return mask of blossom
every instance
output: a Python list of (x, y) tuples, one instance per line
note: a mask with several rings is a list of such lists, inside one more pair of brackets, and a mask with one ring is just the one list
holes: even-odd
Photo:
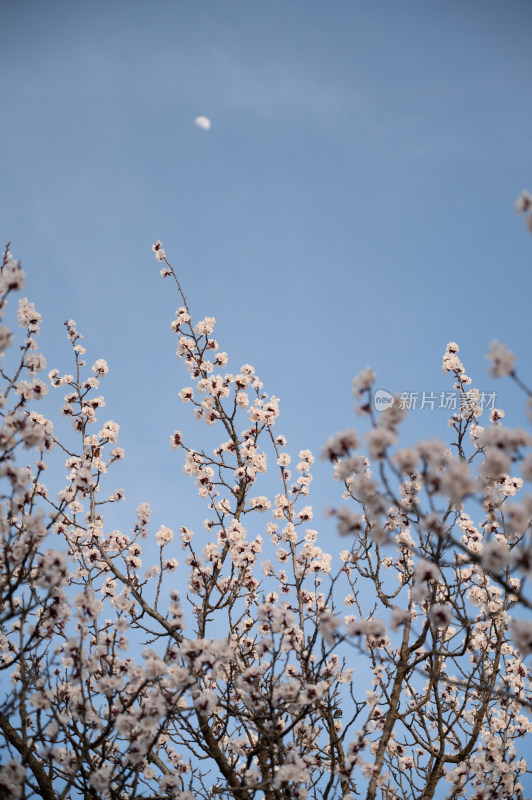
[(31, 383), (24, 380), (19, 380), (15, 388), (16, 394), (20, 395), (23, 400), (39, 399), (45, 396), (48, 391), (47, 385), (41, 380), (35, 377)]
[(438, 567), (434, 564), (425, 559), (420, 559), (416, 565), (414, 572), (414, 579), (416, 583), (428, 581), (438, 581), (440, 578), (440, 572)]
[(14, 260), (8, 251), (7, 261), (0, 275), (0, 294), (9, 291), (17, 291), (25, 287), (25, 273), (22, 269), (19, 261)]
[(236, 393), (235, 399), (237, 404), (241, 408), (247, 408), (249, 405), (249, 399), (248, 395), (244, 392), (241, 391)]
[(495, 447), (487, 447), (485, 451), (485, 456), (484, 460), (481, 464), (479, 470), (481, 476), (496, 481), (503, 480), (509, 469), (510, 469), (511, 461), (510, 455), (503, 450)]
[(340, 626), (340, 620), (331, 613), (329, 612), (324, 612), (320, 618), (320, 630), (325, 640), (329, 644), (334, 644), (337, 630)]
[(338, 532), (341, 536), (352, 535), (358, 535), (362, 533), (364, 529), (364, 521), (362, 516), (359, 511), (355, 511), (346, 506), (343, 506), (335, 513), (338, 520)]
[(522, 572), (527, 579), (532, 579), (532, 547), (528, 546), (523, 546), (525, 547), (514, 548), (511, 555), (511, 560), (514, 566)]
[(386, 632), (386, 627), (383, 621), (378, 619), (370, 619), (366, 620), (355, 620), (347, 625), (347, 633), (352, 636), (367, 635), (378, 637), (384, 636)]
[(297, 517), (302, 521), (307, 521), (312, 520), (313, 516), (313, 511), (311, 506), (306, 506), (298, 512)]
[(531, 510), (523, 503), (510, 503), (505, 506), (505, 513), (506, 529), (509, 534), (517, 534), (524, 533), (528, 528), (530, 524)]
[(532, 653), (532, 621), (513, 617), (510, 621), (510, 627), (513, 639), (516, 646), (524, 657)]
[(445, 373), (451, 372), (462, 373), (465, 371), (462, 363), (456, 354), (459, 350), (459, 346), (454, 342), (450, 342), (447, 346), (444, 354), (442, 368)]
[(91, 618), (96, 619), (103, 609), (103, 604), (101, 600), (96, 597), (92, 587), (88, 586), (81, 592), (75, 595), (73, 602), (74, 607), (78, 609), (83, 614)]
[(324, 459), (335, 460), (349, 454), (350, 450), (357, 449), (360, 445), (360, 441), (356, 432), (352, 429), (348, 429), (328, 439), (323, 447), (321, 457)]
[(516, 213), (524, 213), (532, 211), (532, 195), (528, 190), (523, 190), (520, 195), (517, 199), (515, 203), (515, 209)]
[(254, 497), (250, 499), (250, 507), (258, 511), (264, 512), (271, 508), (271, 503), (266, 496), (258, 496), (258, 497)]
[(36, 310), (34, 304), (25, 297), (19, 299), (17, 314), (17, 320), (20, 327), (27, 328), (30, 333), (38, 334), (40, 323), (42, 320), (42, 316)]
[(102, 377), (106, 375), (109, 370), (108, 365), (105, 359), (97, 359), (92, 366), (92, 370), (97, 377)]
[(120, 426), (116, 423), (112, 421), (107, 421), (97, 435), (102, 439), (106, 439), (110, 442), (114, 443), (117, 441), (119, 428)]
[(159, 547), (162, 547), (167, 544), (172, 542), (174, 535), (173, 531), (169, 527), (162, 525), (157, 532), (155, 536), (156, 542)]
[(452, 503), (456, 506), (461, 504), (466, 497), (474, 493), (477, 488), (476, 482), (474, 478), (471, 474), (468, 465), (457, 460), (453, 460), (448, 463), (446, 470), (442, 473), (441, 482), (438, 491), (440, 493), (447, 494)]
[(492, 376), (497, 378), (512, 374), (514, 370), (515, 360), (515, 355), (507, 349), (505, 345), (500, 343), (496, 340), (493, 340), (486, 357), (492, 361), (490, 368), (490, 372)]
[(6, 800), (17, 800), (15, 799), (21, 797), (26, 776), (26, 767), (21, 763), (19, 758), (13, 758), (0, 765), (0, 788)]
[(192, 387), (187, 386), (179, 391), (179, 397), (184, 403), (188, 403), (193, 399), (194, 395), (194, 391)]
[(390, 626), (393, 631), (395, 631), (411, 616), (410, 612), (405, 609), (395, 607), (392, 611), (390, 615)]
[(372, 386), (375, 380), (376, 376), (375, 372), (368, 366), (361, 371), (353, 380), (352, 387), (353, 394), (357, 397), (361, 395), (365, 391), (369, 390)]
[(452, 619), (452, 610), (450, 606), (441, 604), (436, 604), (429, 610), (429, 619), (436, 628), (444, 628), (448, 626)]
[(391, 431), (380, 428), (375, 428), (367, 434), (366, 438), (368, 443), (369, 457), (376, 461), (382, 461), (385, 457), (386, 449), (396, 442), (396, 437)]
[(180, 431), (174, 431), (174, 432), (170, 437), (170, 441), (173, 449), (177, 449), (181, 446), (182, 442), (182, 435)]
[(162, 243), (159, 239), (152, 247), (152, 251), (154, 252), (155, 258), (159, 261), (164, 261), (166, 257), (165, 251), (162, 247)]
[(493, 540), (485, 544), (483, 550), (481, 557), (481, 565), (488, 571), (494, 573), (499, 573), (506, 567), (510, 559), (510, 550), (507, 542), (502, 540)]
[(410, 474), (415, 473), (419, 462), (420, 454), (414, 447), (406, 447), (395, 452), (393, 456), (393, 461), (397, 466), (400, 471), (406, 474)]
[(195, 333), (200, 336), (206, 336), (210, 334), (214, 329), (216, 321), (214, 317), (205, 317), (202, 321), (198, 322), (194, 327)]
[(313, 464), (315, 459), (311, 451), (307, 449), (303, 449), (305, 450), (300, 450), (299, 454), (299, 458), (303, 463), (304, 461), (307, 465), (311, 465)]
[(12, 343), (14, 337), (11, 331), (6, 326), (0, 325), (0, 351), (3, 355), (3, 351)]
[(31, 373), (36, 373), (42, 370), (46, 367), (46, 360), (44, 356), (40, 354), (36, 353), (30, 353), (26, 355), (25, 362), (26, 369)]
[(348, 594), (344, 599), (344, 604), (347, 606), (351, 606), (355, 604), (356, 603), (356, 599), (354, 595), (352, 594)]

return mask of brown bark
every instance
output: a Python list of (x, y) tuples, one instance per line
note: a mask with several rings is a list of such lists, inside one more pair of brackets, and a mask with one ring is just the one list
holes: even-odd
[(0, 727), (3, 732), (6, 739), (23, 757), (23, 762), (30, 768), (37, 783), (43, 800), (57, 800), (57, 796), (53, 788), (53, 785), (40, 760), (36, 758), (17, 731), (13, 727), (5, 715), (0, 711)]

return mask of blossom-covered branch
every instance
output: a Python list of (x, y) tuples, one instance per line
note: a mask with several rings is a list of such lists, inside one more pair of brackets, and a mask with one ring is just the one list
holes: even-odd
[[(88, 798), (108, 800), (220, 798), (282, 800), (289, 798), (428, 800), (434, 797), (519, 798), (527, 768), (519, 742), (530, 730), (531, 684), (526, 658), (532, 651), (529, 592), (531, 503), (515, 499), (532, 476), (529, 433), (503, 426), (504, 412), (495, 409), (484, 428), (480, 423), (483, 408), (452, 342), (442, 362), (461, 397), (461, 410), (450, 419), (450, 442), (431, 440), (399, 448), (399, 429), (405, 414), (398, 401), (378, 415), (373, 409), (374, 371), (366, 368), (352, 384), (358, 409), (369, 421), (365, 449), (359, 432), (349, 428), (326, 441), (321, 455), (331, 463), (344, 500), (332, 512), (346, 547), (336, 553), (330, 532), (319, 532), (310, 498), (314, 455), (304, 448), (295, 456), (278, 427), (280, 399), (266, 392), (252, 365), (232, 366), (214, 336), (215, 318), (194, 319), (176, 273), (159, 241), (153, 247), (163, 278), (175, 282), (179, 305), (170, 326), (188, 378), (178, 397), (213, 438), (210, 447), (194, 447), (192, 430), (171, 432), (170, 443), (207, 510), (200, 528), (150, 527), (151, 508), (139, 497), (125, 530), (110, 529), (105, 506), (126, 500), (123, 490), (108, 482), (125, 453), (118, 444), (119, 424), (99, 417), (106, 406), (99, 385), (112, 372), (103, 357), (89, 362), (75, 321), (65, 323), (72, 352), (72, 371), (49, 370), (47, 383), (38, 376), (47, 368), (37, 344), (41, 316), (26, 298), (20, 299), (16, 316), (25, 336), (16, 355), (12, 330), (0, 326), (0, 348), (4, 352), (0, 439), (1, 498), (0, 669), (5, 676), (0, 716), (0, 790), (6, 798)], [(0, 279), (0, 308), (24, 285), (24, 272), (6, 247)], [(55, 425), (33, 408), (50, 385), (65, 395)], [(517, 378), (513, 355), (496, 342), (490, 352), (493, 375)], [(57, 456), (66, 465), (65, 484), (53, 492), (43, 482), (48, 463)]]

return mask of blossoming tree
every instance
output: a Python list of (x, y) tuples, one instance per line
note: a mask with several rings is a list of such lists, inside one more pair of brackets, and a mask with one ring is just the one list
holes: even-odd
[[(526, 590), (532, 555), (530, 540), (531, 497), (515, 500), (524, 480), (532, 480), (531, 436), (502, 424), (503, 411), (494, 410), (484, 428), (479, 423), (482, 407), (452, 343), (442, 361), (462, 398), (461, 410), (450, 419), (451, 442), (427, 441), (399, 449), (398, 432), (404, 413), (397, 402), (377, 416), (373, 410), (374, 373), (368, 368), (353, 382), (358, 409), (370, 419), (366, 456), (354, 429), (337, 434), (324, 444), (322, 456), (329, 460), (344, 497), (334, 512), (346, 549), (328, 554), (313, 523), (309, 500), (313, 454), (302, 449), (292, 471), (286, 440), (276, 429), (280, 408), (248, 363), (233, 373), (213, 336), (214, 318), (194, 322), (177, 277), (159, 241), (153, 248), (164, 278), (175, 282), (180, 304), (171, 327), (190, 380), (179, 396), (214, 433), (212, 450), (195, 449), (179, 430), (170, 437), (209, 512), (201, 530), (150, 529), (150, 507), (141, 502), (127, 532), (108, 529), (103, 506), (125, 499), (122, 491), (107, 488), (108, 474), (125, 453), (117, 444), (119, 427), (114, 421), (96, 422), (104, 401), (97, 391), (109, 368), (102, 358), (89, 367), (74, 320), (65, 324), (73, 350), (72, 374), (51, 370), (48, 383), (65, 394), (61, 414), (72, 422), (71, 438), (58, 439), (52, 423), (33, 408), (48, 388), (39, 375), (47, 365), (36, 344), (41, 317), (26, 297), (18, 300), (17, 320), (24, 333), (19, 359), (2, 369), (0, 446), (1, 494), (0, 667), (4, 676), (0, 707), (0, 795), (7, 798), (122, 800), (139, 798), (334, 799), (521, 798), (527, 767), (518, 741), (530, 732), (531, 683), (526, 658), (532, 651), (531, 599)], [(24, 286), (24, 272), (6, 247), (0, 277), (1, 307)], [(67, 467), (66, 485), (53, 493), (42, 481), (51, 449), (61, 450)], [(513, 355), (496, 342), (490, 352), (493, 375), (515, 375)], [(267, 469), (278, 483), (272, 498), (259, 493)], [(0, 327), (0, 348), (6, 353), (15, 336), (7, 327)], [(189, 581), (183, 598), (175, 589), (177, 572)]]

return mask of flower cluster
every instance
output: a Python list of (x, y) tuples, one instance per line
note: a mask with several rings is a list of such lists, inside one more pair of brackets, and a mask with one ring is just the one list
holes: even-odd
[[(504, 411), (494, 410), (486, 424), (455, 342), (447, 345), (442, 366), (469, 404), (449, 420), (450, 441), (429, 440), (399, 447), (400, 427), (406, 413), (396, 402), (376, 418), (373, 411), (374, 372), (368, 367), (352, 382), (357, 410), (369, 424), (365, 436), (349, 428), (328, 439), (321, 452), (341, 487), (342, 502), (330, 512), (345, 548), (335, 555), (335, 533), (330, 520), (319, 523), (311, 502), (314, 456), (307, 448), (290, 452), (286, 438), (278, 432), (279, 405), (248, 362), (234, 370), (214, 337), (215, 317), (193, 321), (184, 292), (160, 242), (152, 247), (163, 277), (175, 280), (180, 303), (170, 327), (188, 376), (178, 398), (205, 427), (205, 447), (190, 446), (187, 435), (175, 430), (169, 440), (207, 511), (198, 529), (153, 522), (151, 505), (142, 501), (120, 529), (113, 528), (105, 506), (124, 500), (124, 490), (106, 485), (125, 451), (118, 445), (119, 424), (99, 416), (106, 407), (99, 383), (110, 371), (104, 358), (90, 363), (74, 320), (65, 323), (74, 365), (71, 373), (51, 369), (48, 383), (65, 393), (56, 426), (33, 408), (48, 388), (38, 375), (47, 365), (36, 344), (42, 318), (27, 298), (20, 300), (15, 318), (25, 333), (18, 360), (7, 350), (15, 338), (8, 326), (0, 328), (0, 349), (5, 352), (0, 431), (0, 663), (9, 680), (0, 709), (0, 793), (7, 797), (97, 797), (106, 800), (221, 798), (239, 800), (330, 797), (399, 800), (440, 796), (513, 799), (521, 796), (527, 767), (521, 742), (530, 732), (531, 675), (525, 658), (532, 653), (531, 601), (525, 591), (532, 573), (531, 500), (521, 489), (532, 477), (531, 436), (524, 430), (503, 426)], [(6, 248), (0, 277), (0, 311), (24, 283), (24, 273)], [(489, 351), (493, 375), (517, 379), (514, 356), (496, 342)], [(52, 493), (42, 482), (49, 460), (58, 457), (66, 469), (64, 486)]]
[(515, 211), (520, 214), (524, 214), (526, 225), (532, 233), (532, 195), (528, 190), (524, 190), (518, 198), (515, 204)]

